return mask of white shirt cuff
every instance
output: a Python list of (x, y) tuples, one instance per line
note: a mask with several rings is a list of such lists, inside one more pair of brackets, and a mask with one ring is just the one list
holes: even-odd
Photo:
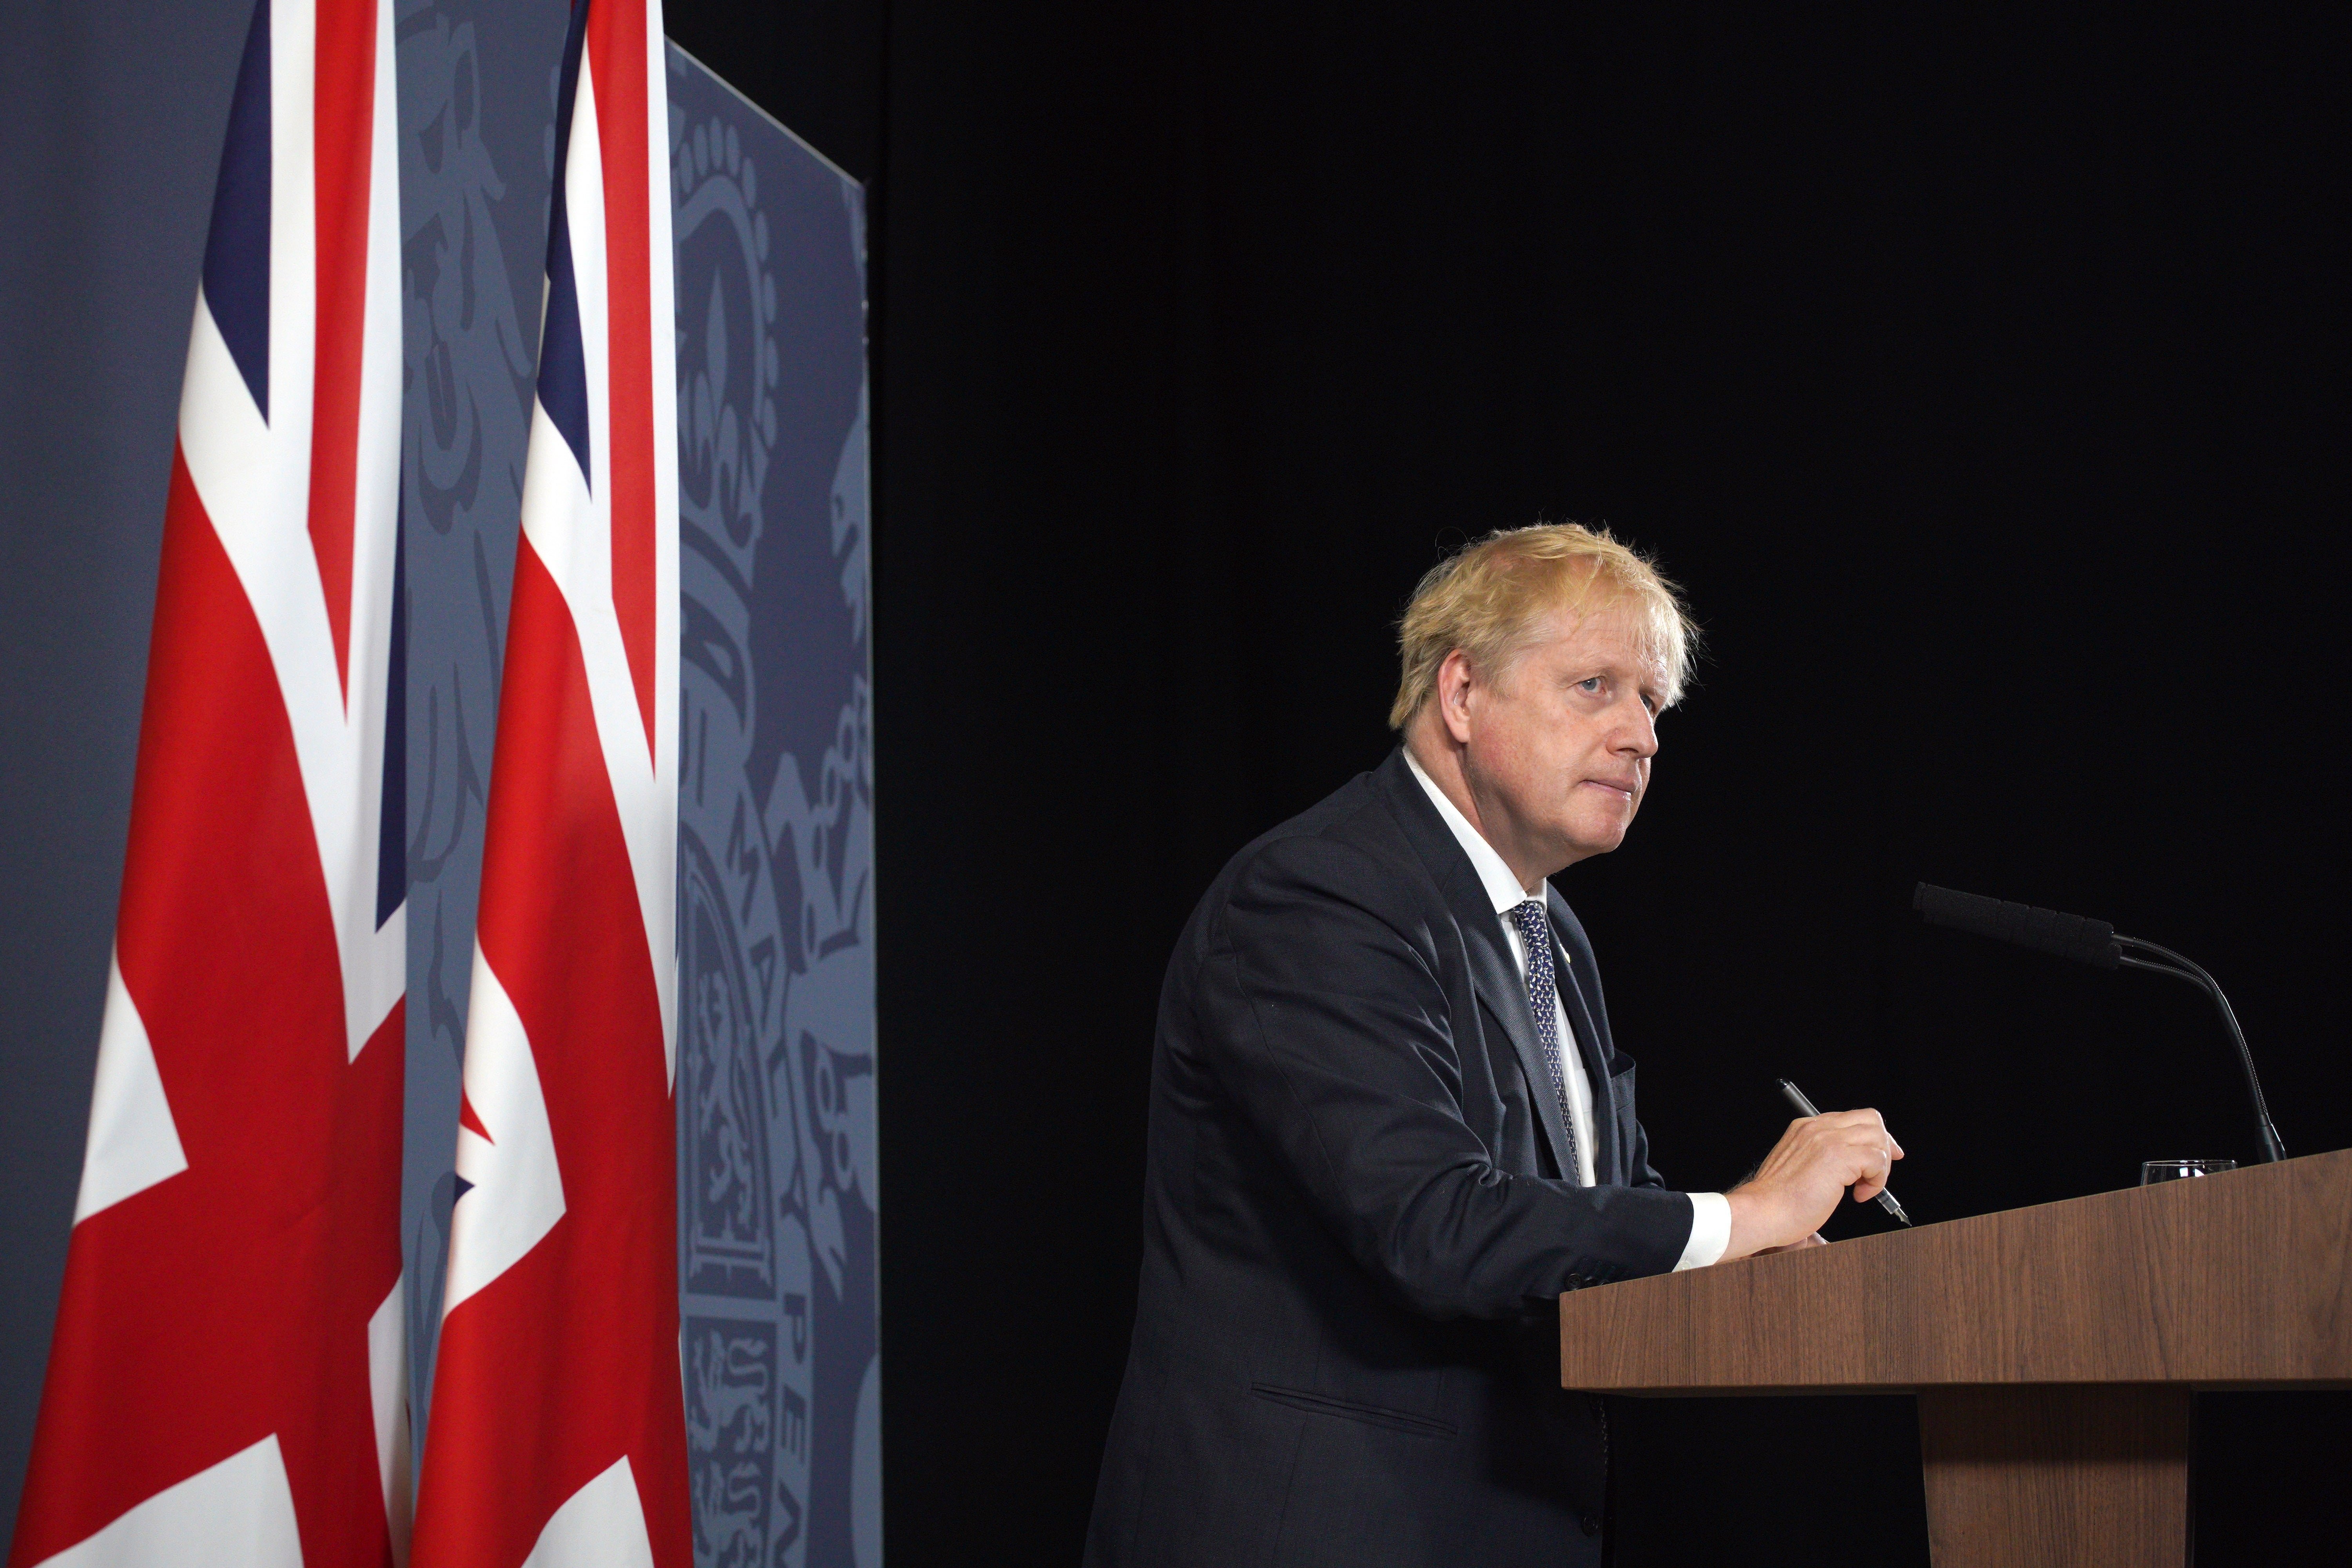
[(1727, 1248), (1731, 1226), (1731, 1214), (1726, 1195), (1712, 1193), (1686, 1194), (1694, 1205), (1693, 1226), (1681, 1257), (1675, 1266), (1675, 1271), (1711, 1266), (1719, 1260)]

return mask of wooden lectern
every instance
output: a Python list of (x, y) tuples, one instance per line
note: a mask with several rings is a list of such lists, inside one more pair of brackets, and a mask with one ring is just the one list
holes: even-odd
[(2352, 1385), (2352, 1150), (1986, 1215), (1571, 1293), (1561, 1298), (1562, 1384), (1569, 1388), (1633, 1394), (1917, 1393), (1932, 1562), (1941, 1568), (2187, 1563), (2193, 1391)]

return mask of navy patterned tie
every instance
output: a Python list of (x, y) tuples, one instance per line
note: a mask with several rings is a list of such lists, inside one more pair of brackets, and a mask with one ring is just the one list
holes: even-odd
[(1543, 902), (1531, 899), (1516, 905), (1509, 913), (1527, 950), (1527, 981), (1536, 1029), (1549, 1072), (1568, 1145), (1565, 1175), (1569, 1181), (1581, 1184), (1577, 1142), (1566, 1084), (1559, 1026), (1561, 1013), (1557, 998), (1552, 934)]

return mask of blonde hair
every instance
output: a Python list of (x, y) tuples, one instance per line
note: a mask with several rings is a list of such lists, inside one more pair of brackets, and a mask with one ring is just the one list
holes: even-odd
[(1490, 678), (1503, 670), (1528, 647), (1546, 613), (1560, 608), (1580, 615), (1597, 592), (1612, 604), (1629, 605), (1643, 615), (1644, 652), (1664, 672), (1663, 705), (1670, 706), (1681, 697), (1689, 677), (1699, 635), (1675, 588), (1646, 557), (1617, 542), (1607, 530), (1560, 522), (1496, 531), (1436, 564), (1423, 577), (1399, 623), (1402, 674), (1389, 724), (1402, 731), (1433, 693), (1440, 666), (1457, 648)]

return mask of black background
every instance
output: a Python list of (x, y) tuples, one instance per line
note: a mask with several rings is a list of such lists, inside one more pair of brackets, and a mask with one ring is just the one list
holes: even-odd
[[(1916, 879), (2100, 916), (2204, 961), (2237, 1003), (2291, 1154), (2352, 1145), (2352, 1085), (2338, 992), (2346, 308), (2343, 40), (2241, 8), (2194, 25), (2138, 6), (1868, 13), (1833, 8), (968, 5), (840, 0), (773, 11), (670, 0), (676, 38), (873, 187), (887, 1542), (901, 1568), (1010, 1550), (1044, 1563), (1076, 1558), (1131, 1313), (1152, 1000), (1175, 931), (1227, 854), (1384, 754), (1394, 617), (1420, 572), (1465, 537), (1540, 518), (1603, 522), (1662, 557), (1708, 630), (1700, 686), (1666, 724), (1652, 797), (1626, 848), (1559, 880), (1594, 937), (1662, 1169), (1696, 1189), (1736, 1182), (1786, 1121), (1771, 1079), (1788, 1073), (1826, 1104), (1879, 1106), (1910, 1151), (1895, 1187), (1923, 1222), (2128, 1185), (2143, 1157), (2255, 1154), (2227, 1043), (2194, 992), (1919, 930), (1906, 902)], [(1926, 1561), (1916, 1432), (1908, 1399), (1634, 1403), (1622, 1416), (1620, 1563)], [(2345, 1395), (2236, 1394), (2200, 1401), (2198, 1548), (2203, 1564), (2308, 1561), (2297, 1544), (2352, 1522), (2339, 1473), (2352, 1434)]]

